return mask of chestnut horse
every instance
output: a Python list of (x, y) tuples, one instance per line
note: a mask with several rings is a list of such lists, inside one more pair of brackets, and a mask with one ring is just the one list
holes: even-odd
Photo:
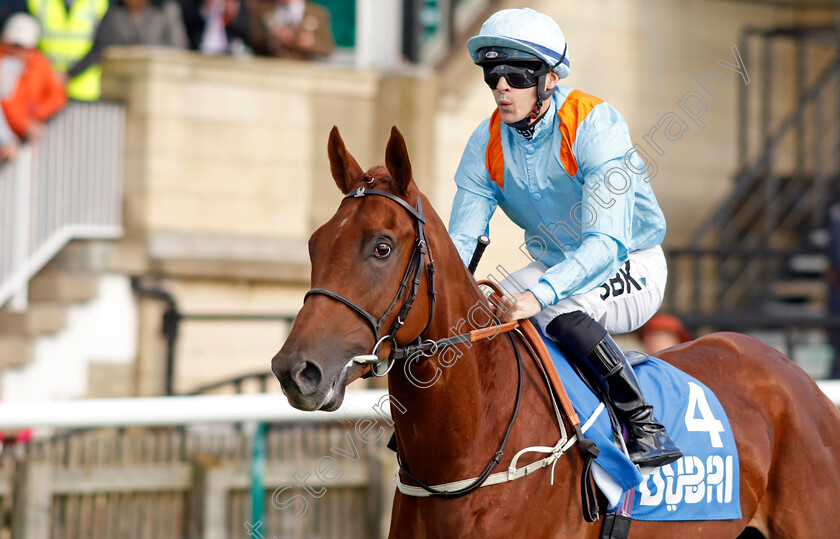
[[(386, 149), (385, 165), (362, 171), (334, 127), (327, 143), (332, 175), (345, 197), (333, 217), (313, 234), (309, 242), (313, 286), (287, 340), (271, 364), (291, 405), (304, 410), (335, 410), (341, 405), (346, 385), (371, 367), (352, 358), (385, 354), (395, 341), (401, 347), (414, 342), (444, 339), (469, 330), (463, 323), (475, 305), (489, 309), (488, 301), (462, 262), (443, 223), (414, 183), (404, 138), (394, 127)], [(739, 451), (741, 520), (632, 523), (631, 537), (736, 537), (751, 526), (767, 537), (835, 537), (834, 504), (840, 497), (840, 412), (802, 370), (774, 349), (748, 336), (721, 332), (663, 352), (659, 357), (699, 379), (715, 392), (727, 413)], [(507, 438), (507, 449), (493, 472), (506, 470), (514, 453), (527, 446), (553, 446), (561, 434), (542, 374), (522, 343), (498, 336), (458, 347), (459, 356), (432, 355), (413, 361), (396, 361), (388, 375), (389, 392), (403, 407), (392, 411), (401, 463), (413, 476), (432, 486), (479, 476), (498, 449), (512, 418), (521, 379), (521, 409)], [(414, 497), (395, 492), (390, 537), (434, 537), (598, 537), (601, 524), (584, 522), (579, 486), (584, 461), (578, 451), (568, 451), (556, 462), (555, 485), (551, 486), (551, 470), (547, 467), (517, 480), (484, 487), (458, 498)], [(433, 281), (429, 268), (433, 258), (437, 268)], [(513, 347), (518, 347), (523, 360), (518, 365)]]

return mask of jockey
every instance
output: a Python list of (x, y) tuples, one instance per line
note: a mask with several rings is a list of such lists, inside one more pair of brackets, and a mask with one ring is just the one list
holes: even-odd
[(489, 234), (489, 221), (498, 204), (526, 234), (520, 249), (528, 255), (531, 264), (509, 276), (503, 284), (509, 295), (502, 299), (503, 321), (531, 318), (553, 340), (586, 378), (592, 379), (604, 392), (628, 433), (627, 450), (632, 461), (642, 467), (662, 466), (683, 456), (661, 424), (655, 422), (652, 407), (642, 396), (635, 373), (609, 334), (636, 330), (656, 312), (662, 301), (668, 268), (660, 245), (665, 235), (665, 221), (645, 173), (645, 165), (632, 146), (627, 125), (618, 111), (600, 99), (557, 83), (571, 72), (567, 43), (555, 20), (528, 8), (502, 10), (492, 15), (467, 45), (474, 62), (482, 68), (498, 108), (471, 135), (454, 178), (457, 185), (448, 231), (466, 265), (475, 249), (478, 235)]

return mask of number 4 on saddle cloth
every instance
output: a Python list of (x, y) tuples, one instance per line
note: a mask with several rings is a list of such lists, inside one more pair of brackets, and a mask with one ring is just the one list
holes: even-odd
[[(707, 386), (662, 360), (632, 352), (628, 357), (639, 380), (645, 399), (653, 406), (656, 419), (663, 424), (685, 456), (675, 462), (646, 472), (644, 476), (614, 442), (612, 428), (608, 413), (601, 413), (585, 434), (596, 444), (601, 454), (594, 460), (593, 475), (596, 483), (608, 500), (611, 512), (619, 508), (634, 520), (667, 521), (740, 519), (741, 515), (739, 489), (739, 466), (736, 444), (726, 415), (717, 398)], [(598, 398), (580, 378), (552, 340), (541, 334), (568, 395), (582, 422), (586, 422), (601, 404)]]

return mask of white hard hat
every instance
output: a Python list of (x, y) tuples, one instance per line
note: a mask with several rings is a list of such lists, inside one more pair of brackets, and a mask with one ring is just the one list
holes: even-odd
[(520, 51), (538, 58), (551, 66), (556, 66), (554, 70), (560, 78), (565, 78), (570, 73), (570, 65), (565, 37), (557, 23), (550, 17), (529, 8), (507, 9), (496, 12), (487, 19), (482, 26), (478, 36), (470, 38), (467, 45), (471, 56), (477, 64), (484, 58), (479, 50), (489, 47), (501, 47)]
[(7, 43), (29, 49), (33, 49), (37, 46), (40, 36), (41, 31), (40, 26), (36, 19), (29, 15), (24, 13), (18, 13), (13, 15), (7, 20), (3, 29), (2, 40)]

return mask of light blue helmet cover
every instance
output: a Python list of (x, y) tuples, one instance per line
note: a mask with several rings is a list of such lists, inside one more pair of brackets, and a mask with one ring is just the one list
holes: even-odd
[(565, 37), (556, 22), (550, 17), (529, 8), (507, 9), (499, 11), (489, 17), (482, 26), (478, 36), (470, 38), (467, 45), (473, 61), (477, 63), (484, 58), (477, 51), (486, 47), (501, 47), (523, 52), (526, 56), (518, 59), (527, 59), (527, 56), (535, 56), (553, 67), (562, 58), (562, 62), (553, 69), (561, 79), (569, 75), (570, 64)]

